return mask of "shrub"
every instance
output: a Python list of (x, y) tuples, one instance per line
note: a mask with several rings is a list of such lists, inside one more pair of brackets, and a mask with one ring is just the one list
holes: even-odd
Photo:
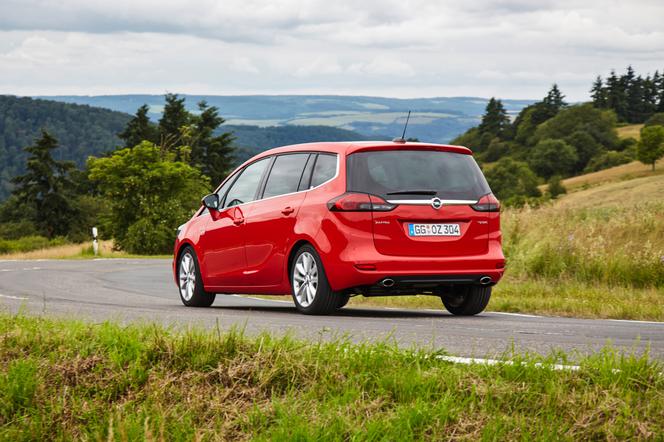
[(579, 159), (578, 155), (575, 149), (563, 140), (555, 139), (546, 139), (541, 141), (533, 148), (529, 159), (529, 163), (532, 169), (539, 175), (547, 179), (554, 175), (567, 175), (573, 171)]
[(63, 237), (57, 237), (50, 240), (47, 238), (40, 236), (28, 236), (22, 238), (7, 240), (0, 240), (0, 254), (3, 254), (19, 252), (27, 252), (29, 251), (43, 249), (60, 245), (66, 244), (67, 242)]
[(613, 151), (607, 151), (595, 157), (589, 162), (584, 171), (585, 173), (593, 172), (613, 167), (633, 161), (626, 153)]
[(548, 182), (548, 191), (552, 198), (556, 198), (558, 196), (567, 192), (567, 191), (563, 184), (559, 175), (554, 175)]

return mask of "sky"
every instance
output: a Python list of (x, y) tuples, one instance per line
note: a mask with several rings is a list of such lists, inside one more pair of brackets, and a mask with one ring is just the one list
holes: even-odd
[(165, 92), (226, 95), (257, 94), (329, 94), (404, 97), (466, 96), (535, 99), (542, 97), (554, 81), (571, 101), (588, 100), (588, 90), (596, 75), (623, 71), (629, 63), (641, 74), (664, 70), (664, 0), (600, 1), (391, 0), (196, 0), (182, 1), (160, 0), (0, 0), (0, 94), (29, 95), (96, 95), (138, 93), (161, 94)]

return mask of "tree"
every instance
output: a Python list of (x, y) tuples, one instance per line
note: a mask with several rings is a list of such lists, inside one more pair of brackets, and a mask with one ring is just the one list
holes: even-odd
[(110, 209), (106, 222), (105, 229), (111, 233), (119, 247), (133, 253), (171, 253), (176, 227), (187, 219), (199, 205), (200, 197), (209, 191), (209, 181), (196, 168), (175, 159), (175, 153), (165, 151), (152, 143), (145, 141), (131, 149), (124, 149), (114, 152), (110, 157), (90, 158), (88, 162), (90, 180), (97, 184), (100, 192)]
[(556, 83), (554, 83), (544, 99), (542, 101), (543, 104), (550, 107), (556, 111), (556, 112), (568, 104), (564, 101), (565, 96), (561, 93)]
[(596, 142), (608, 149), (612, 149), (618, 145), (619, 141), (617, 134), (614, 128), (616, 122), (615, 115), (612, 111), (596, 109), (591, 103), (586, 104), (570, 106), (560, 111), (557, 115), (538, 126), (532, 139), (536, 143), (544, 139), (564, 139), (576, 131), (586, 132), (594, 138)]
[(658, 159), (664, 156), (664, 126), (650, 126), (642, 128), (641, 133), (641, 139), (637, 146), (637, 159), (642, 163), (651, 165), (654, 172), (655, 168), (655, 165)]
[(538, 178), (528, 166), (526, 163), (514, 160), (511, 158), (507, 157), (501, 159), (497, 162), (489, 169), (485, 171), (485, 175), (495, 195), (502, 200), (507, 200), (516, 196), (537, 197), (542, 196), (538, 188)]
[(603, 109), (607, 107), (607, 92), (604, 86), (601, 76), (598, 75), (595, 81), (592, 86), (590, 93), (593, 101), (593, 105), (597, 108)]
[(26, 174), (14, 177), (12, 181), (16, 186), (12, 194), (18, 203), (27, 207), (27, 214), (31, 217), (31, 221), (49, 238), (68, 234), (70, 222), (77, 214), (71, 203), (71, 195), (70, 191), (73, 187), (69, 174), (74, 167), (73, 163), (66, 161), (58, 161), (54, 159), (52, 154), (58, 147), (58, 141), (43, 129), (40, 137), (35, 144), (24, 149), (29, 155), (26, 165)]
[(509, 134), (510, 126), (510, 120), (503, 106), (501, 101), (492, 97), (489, 101), (487, 105), (479, 127), (480, 135), (489, 134), (496, 137), (503, 137)]
[(229, 132), (214, 136), (215, 131), (226, 121), (219, 115), (217, 107), (209, 107), (205, 101), (201, 101), (198, 106), (200, 112), (198, 116), (191, 116), (192, 121), (190, 146), (191, 150), (191, 164), (200, 168), (205, 175), (209, 177), (214, 185), (220, 183), (231, 170), (233, 163), (233, 150), (232, 143), (234, 138)]
[(575, 165), (578, 161), (578, 156), (574, 148), (561, 139), (546, 139), (541, 141), (533, 148), (528, 162), (533, 170), (539, 175), (547, 179), (554, 175), (567, 175), (574, 170)]
[(607, 79), (607, 107), (615, 111), (619, 121), (625, 121), (626, 107), (626, 98), (624, 85), (624, 81), (616, 75), (615, 71), (612, 70), (610, 75)]
[(157, 129), (150, 121), (148, 115), (149, 107), (146, 103), (140, 107), (138, 109), (135, 115), (127, 124), (124, 131), (117, 135), (125, 142), (124, 147), (129, 148), (139, 144), (143, 141), (150, 141), (154, 143), (158, 143), (158, 133)]
[(565, 142), (574, 147), (578, 157), (578, 160), (574, 168), (573, 172), (582, 172), (590, 160), (602, 150), (602, 146), (587, 132), (582, 130), (576, 130), (569, 136), (565, 138)]
[(182, 129), (189, 125), (191, 120), (191, 115), (186, 109), (185, 104), (185, 98), (179, 98), (177, 94), (169, 94), (165, 95), (165, 104), (163, 113), (158, 125), (160, 142), (162, 146), (168, 150), (174, 150), (175, 146), (181, 145)]

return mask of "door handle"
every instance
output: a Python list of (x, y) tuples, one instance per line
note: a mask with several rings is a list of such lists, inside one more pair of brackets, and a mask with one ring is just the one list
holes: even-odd
[(288, 206), (281, 210), (281, 212), (285, 215), (289, 215), (295, 211), (295, 209), (289, 206)]
[(234, 220), (233, 218), (233, 222), (235, 225), (239, 225), (244, 223), (244, 218), (235, 218)]

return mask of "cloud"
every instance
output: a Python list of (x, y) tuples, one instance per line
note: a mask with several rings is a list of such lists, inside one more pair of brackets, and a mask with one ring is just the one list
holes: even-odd
[(593, 76), (632, 65), (641, 73), (664, 69), (664, 29), (661, 25), (664, 5), (660, 0), (617, 1), (529, 0), (480, 0), (462, 3), (455, 0), (366, 0), (362, 2), (315, 0), (160, 0), (116, 0), (109, 2), (90, 0), (1, 0), (0, 5), (0, 93), (56, 94), (65, 93), (161, 92), (168, 90), (195, 93), (341, 93), (407, 96), (462, 95), (540, 98), (552, 82), (558, 82), (570, 100), (586, 99)]

